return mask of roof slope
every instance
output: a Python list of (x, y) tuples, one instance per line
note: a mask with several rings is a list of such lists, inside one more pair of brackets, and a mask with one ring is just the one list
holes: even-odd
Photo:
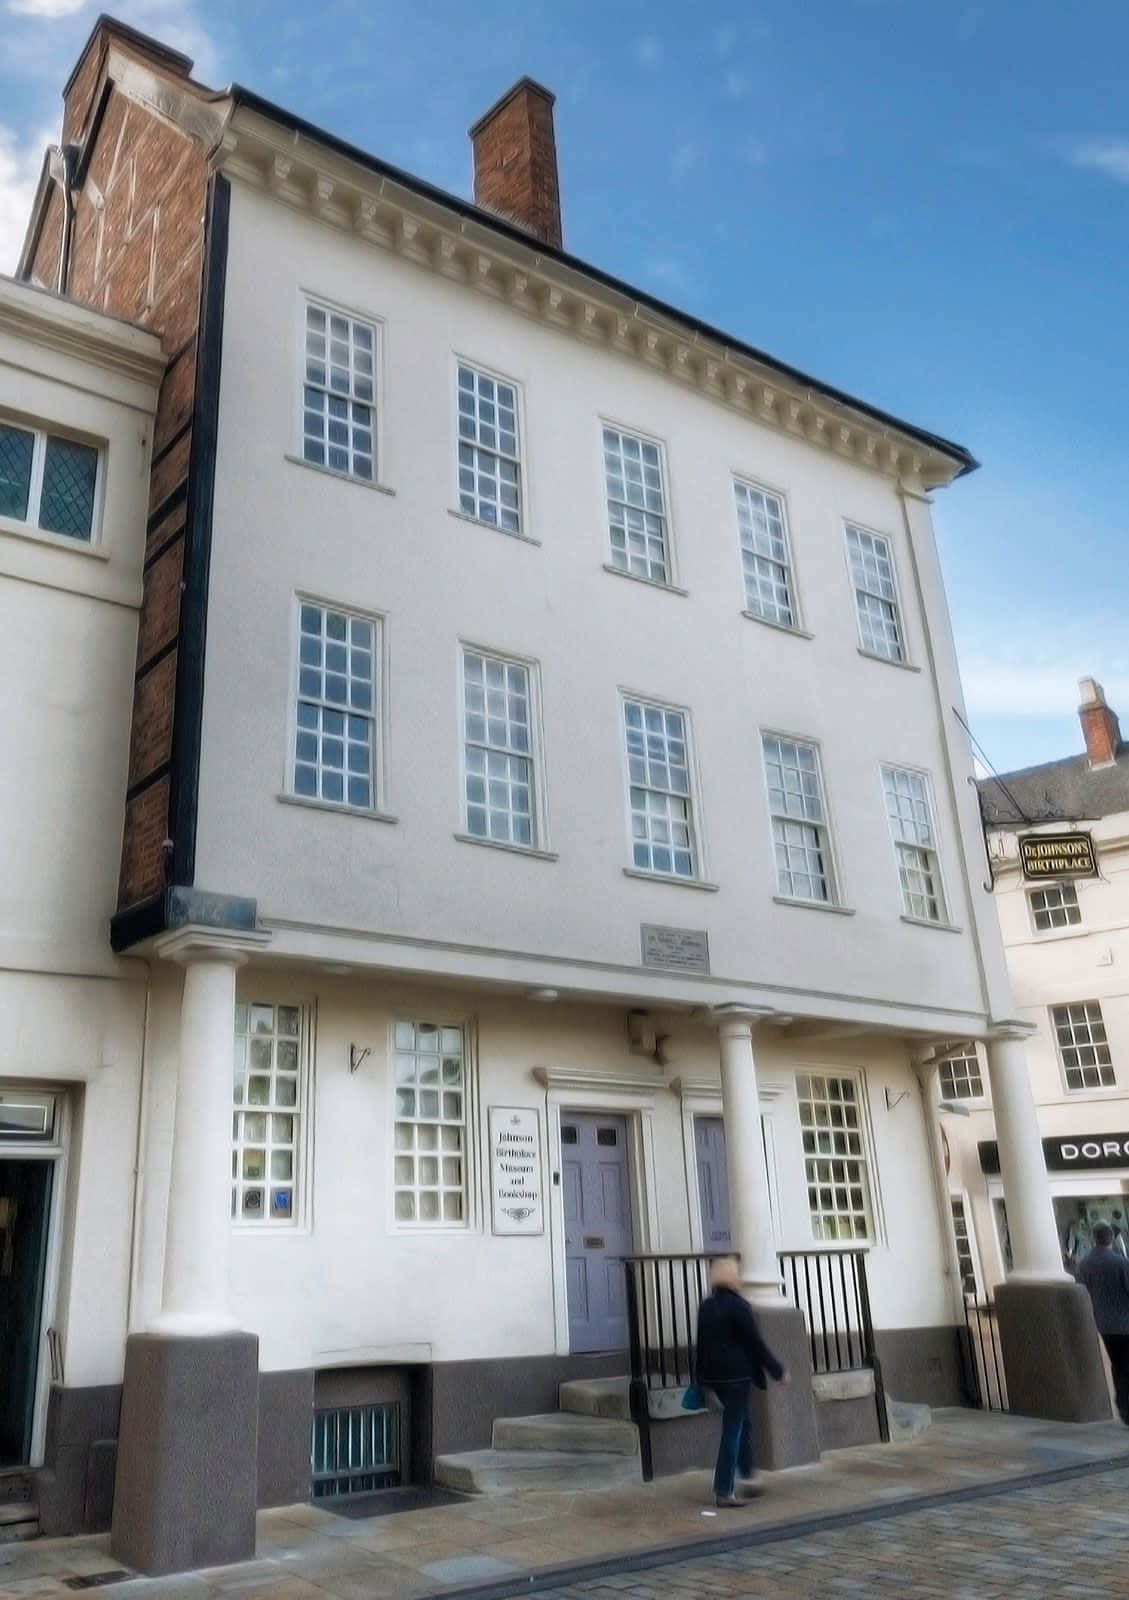
[(1129, 744), (1122, 744), (1114, 763), (1093, 767), (1083, 754), (982, 780), (978, 783), (986, 825), (1010, 832), (1037, 823), (1096, 820), (1129, 810)]

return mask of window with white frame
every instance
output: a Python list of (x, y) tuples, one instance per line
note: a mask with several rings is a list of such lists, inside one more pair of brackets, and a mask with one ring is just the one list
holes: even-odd
[(1116, 1080), (1101, 1007), (1097, 1000), (1051, 1006), (1051, 1017), (1067, 1088), (1074, 1091), (1115, 1086)]
[(778, 495), (736, 479), (734, 485), (747, 610), (760, 618), (788, 627), (795, 627), (796, 620), (789, 548), (784, 503)]
[(394, 1108), (394, 1216), (398, 1223), (463, 1225), (467, 1220), (468, 1202), (467, 1146), (468, 1090), (464, 1034), (461, 1027), (401, 1019), (394, 1024), (393, 1076)]
[(984, 1097), (984, 1084), (979, 1055), (976, 1045), (970, 1041), (958, 1051), (940, 1063), (938, 1078), (941, 1099), (947, 1101), (976, 1100)]
[(668, 518), (661, 451), (657, 444), (605, 425), (602, 432), (612, 565), (623, 571), (664, 585), (669, 582)]
[(303, 369), (302, 450), (305, 461), (366, 481), (376, 480), (377, 326), (311, 300), (305, 306), (305, 345)]
[(963, 1295), (975, 1298), (978, 1292), (978, 1288), (973, 1248), (963, 1195), (950, 1195), (955, 1242)]
[(375, 807), (377, 772), (377, 667), (378, 621), (304, 600), (299, 603), (298, 673), (292, 776), (294, 795), (360, 809)]
[(234, 1116), (232, 1170), (232, 1218), (241, 1223), (292, 1223), (298, 1215), (299, 1148), (304, 1093), (301, 1009), (297, 1006), (239, 1002), (235, 1008), (234, 1059)]
[(518, 404), (515, 386), (460, 362), (457, 374), (458, 435), (458, 486), (460, 510), (466, 515), (514, 533), (521, 531), (521, 497)]
[(788, 898), (827, 904), (835, 901), (835, 887), (827, 813), (818, 750), (814, 744), (767, 733), (762, 738), (779, 894)]
[(624, 714), (633, 864), (636, 869), (692, 879), (697, 873), (689, 754), (685, 715), (680, 711), (635, 700), (624, 701)]
[(88, 542), (93, 538), (100, 453), (94, 446), (42, 430), (0, 420), (0, 515), (49, 532)]
[(889, 541), (884, 537), (848, 523), (846, 532), (852, 580), (854, 587), (861, 646), (869, 653), (897, 662), (905, 661), (905, 647), (899, 609), (893, 560)]
[(1076, 886), (1072, 883), (1050, 885), (1029, 891), (1028, 897), (1034, 929), (1041, 932), (1077, 925), (1082, 921)]
[(809, 1205), (814, 1236), (820, 1240), (867, 1240), (871, 1233), (870, 1183), (858, 1083), (853, 1077), (809, 1074), (800, 1074), (796, 1079)]
[(929, 779), (925, 774), (911, 769), (883, 766), (882, 774), (888, 820), (896, 855), (905, 915), (919, 920), (944, 923), (946, 913), (937, 844), (937, 836)]
[(531, 848), (537, 842), (533, 723), (530, 668), (522, 663), (463, 648), (465, 825), (467, 833), (476, 838)]

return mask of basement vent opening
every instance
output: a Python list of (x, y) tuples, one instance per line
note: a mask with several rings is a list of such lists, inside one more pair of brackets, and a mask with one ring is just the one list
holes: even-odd
[(332, 1500), (398, 1487), (402, 1481), (400, 1405), (390, 1402), (363, 1406), (316, 1410), (314, 1414), (311, 1455), (313, 1496), (314, 1500)]

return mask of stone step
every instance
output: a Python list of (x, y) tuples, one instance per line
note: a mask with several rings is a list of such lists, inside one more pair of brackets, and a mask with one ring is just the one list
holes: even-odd
[(29, 1502), (35, 1499), (34, 1483), (31, 1472), (21, 1468), (0, 1470), (0, 1506), (15, 1502)]
[(612, 1418), (625, 1421), (630, 1421), (629, 1380), (628, 1376), (572, 1380), (559, 1385), (559, 1404), (561, 1411), (596, 1418)]
[(898, 1401), (887, 1397), (887, 1412), (889, 1425), (890, 1443), (905, 1442), (918, 1436), (931, 1426), (932, 1418), (931, 1408), (925, 1404)]
[(37, 1538), (39, 1534), (38, 1506), (36, 1502), (23, 1500), (0, 1503), (0, 1545)]
[(527, 1490), (590, 1490), (642, 1481), (638, 1455), (586, 1452), (487, 1449), (436, 1457), (433, 1470), (435, 1482), (450, 1489), (472, 1494), (501, 1495)]
[(518, 1451), (599, 1453), (635, 1456), (639, 1449), (638, 1431), (632, 1423), (618, 1419), (562, 1412), (548, 1414), (494, 1419), (492, 1435), (492, 1447), (498, 1451)]

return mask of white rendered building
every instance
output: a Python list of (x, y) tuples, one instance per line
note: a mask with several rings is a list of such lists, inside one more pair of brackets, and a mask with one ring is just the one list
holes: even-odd
[[(129, 1177), (133, 1272), (82, 1289), (82, 1237), (57, 1220), (62, 1372), (51, 1393), (72, 1454), (44, 1469), (72, 1486), (55, 1526), (83, 1522), (92, 1451), (116, 1460), (114, 1549), (151, 1571), (239, 1557), (250, 1547), (255, 1505), (432, 1476), (436, 1459), (488, 1447), (497, 1416), (554, 1411), (563, 1380), (627, 1373), (624, 1257), (739, 1248), (745, 1284), (799, 1380), (768, 1399), (760, 1421), (770, 1464), (810, 1458), (822, 1443), (874, 1436), (875, 1405), (815, 1397), (801, 1313), (782, 1296), (780, 1254), (864, 1249), (878, 1356), (893, 1395), (942, 1404), (960, 1397), (960, 1299), (923, 1063), (958, 1039), (984, 1040), (995, 1088), (1018, 1277), (1042, 1294), (1072, 1296), (1058, 1261), (1025, 1070), (985, 870), (954, 655), (930, 518), (929, 495), (975, 465), (966, 450), (838, 392), (568, 256), (561, 248), (551, 95), (524, 79), (474, 128), (476, 206), (442, 194), (240, 89), (204, 91), (181, 56), (103, 18), (65, 88), (64, 147), (41, 184), (20, 271), (159, 330), (169, 364), (157, 417), (114, 950), (149, 973), (142, 1062), (79, 1057), (73, 1076), (114, 1086), (123, 1107), (106, 1139), (81, 1143), (82, 1172)], [(316, 1427), (345, 1416), (382, 1433), (363, 1470), (328, 1453)], [(668, 1468), (708, 1448), (708, 1426), (672, 1421), (655, 1450)], [(67, 1084), (46, 1069), (39, 1088), (67, 1099)]]

